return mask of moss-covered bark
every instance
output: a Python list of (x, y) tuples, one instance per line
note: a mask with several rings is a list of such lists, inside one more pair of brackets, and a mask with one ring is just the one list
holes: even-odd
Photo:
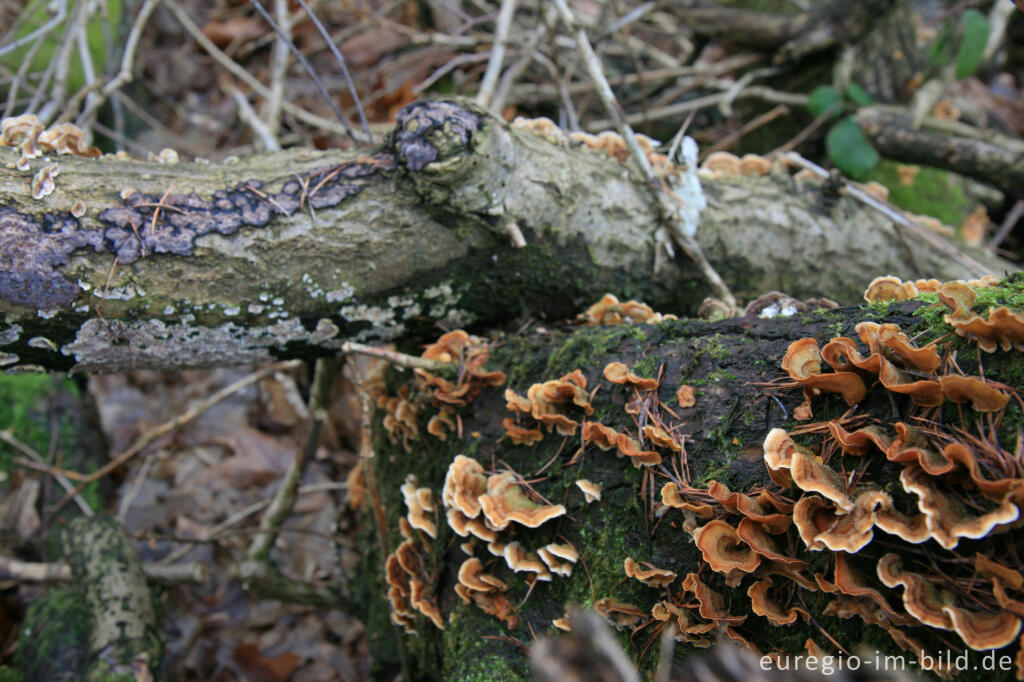
[[(693, 603), (679, 589), (684, 575), (695, 571), (726, 598), (731, 614), (747, 617), (737, 631), (763, 651), (801, 652), (808, 637), (831, 651), (822, 629), (850, 651), (863, 644), (881, 652), (900, 653), (890, 637), (879, 627), (822, 614), (833, 595), (790, 587), (783, 591), (788, 605), (805, 608), (814, 619), (779, 628), (751, 612), (747, 592), (752, 576), (732, 587), (704, 565), (677, 509), (657, 519), (651, 514), (668, 471), (680, 475), (664, 449), (666, 469), (637, 470), (626, 460), (592, 445), (576, 458), (582, 440), (550, 433), (536, 446), (516, 446), (503, 437), (502, 418), (508, 417), (502, 388), (485, 390), (461, 412), (461, 431), (443, 442), (425, 434), (425, 423), (437, 408), (427, 408), (419, 415), (423, 437), (408, 446), (389, 440), (377, 417), (375, 474), (388, 522), (389, 550), (400, 542), (398, 517), (407, 512), (399, 488), (410, 472), (435, 493), (440, 531), (436, 541), (417, 533), (417, 542), (445, 621), (444, 632), (418, 617), (415, 636), (402, 636), (415, 679), (493, 680), (527, 678), (524, 648), (536, 636), (555, 633), (552, 623), (571, 604), (590, 606), (606, 596), (634, 605), (647, 615), (656, 601), (672, 596)], [(653, 409), (679, 435), (685, 434), (690, 481), (697, 489), (716, 479), (736, 492), (771, 483), (763, 459), (763, 442), (769, 429), (800, 426), (791, 416), (803, 397), (799, 388), (766, 390), (766, 384), (782, 376), (778, 365), (790, 342), (810, 335), (822, 342), (839, 335), (856, 337), (853, 326), (864, 320), (898, 323), (910, 337), (921, 332), (920, 345), (940, 337), (955, 351), (964, 372), (977, 371), (975, 347), (953, 335), (928, 306), (913, 302), (886, 307), (855, 307), (776, 320), (736, 319), (713, 323), (684, 321), (592, 328), (561, 328), (500, 339), (493, 346), (486, 368), (506, 371), (509, 387), (523, 395), (532, 383), (555, 379), (575, 369), (583, 370), (596, 412), (589, 418), (637, 436), (637, 419), (625, 411), (633, 392), (609, 383), (601, 374), (607, 362), (622, 361), (641, 376), (662, 378)], [(512, 468), (549, 501), (566, 505), (568, 514), (533, 530), (514, 524), (500, 534), (499, 542), (517, 541), (534, 550), (550, 542), (571, 541), (582, 555), (571, 577), (538, 582), (531, 592), (521, 573), (512, 573), (478, 541), (475, 551), (487, 570), (510, 585), (507, 595), (520, 621), (516, 630), (460, 601), (453, 592), (459, 566), (467, 557), (458, 545), (466, 540), (449, 530), (439, 501), (446, 470), (457, 453), (475, 458), (490, 472)], [(372, 603), (368, 623), (375, 664), (384, 671), (399, 666), (395, 631), (387, 622), (380, 554), (373, 553), (364, 562)], [(855, 412), (890, 424), (914, 414), (909, 398), (874, 388)], [(657, 663), (657, 624), (647, 617), (643, 628), (618, 632), (623, 648), (647, 670)], [(623, 563), (627, 557), (677, 572), (680, 578), (668, 591), (651, 588), (625, 577)], [(984, 356), (985, 377), (1019, 389), (1024, 387), (1019, 353), (999, 353)], [(778, 537), (785, 552), (810, 562), (808, 573), (823, 572), (833, 559), (831, 552), (808, 552), (794, 532)], [(874, 583), (874, 564), (893, 544), (883, 536), (851, 557), (851, 565)], [(884, 462), (868, 467), (864, 482), (886, 490), (897, 486), (900, 467)], [(840, 417), (849, 407), (836, 395), (822, 395), (814, 400), (815, 421)], [(949, 403), (937, 420), (969, 429), (982, 422), (970, 409)], [(958, 551), (964, 556), (995, 547), (1006, 557), (1005, 536), (962, 542)], [(588, 505), (574, 482), (582, 477), (603, 484), (603, 499)], [(1010, 403), (998, 435), (1011, 440), (1020, 419), (1019, 406)], [(697, 388), (696, 406), (679, 408), (675, 391), (682, 382)], [(834, 456), (832, 468), (850, 472), (863, 465), (863, 459)], [(924, 550), (943, 562), (944, 550), (930, 545), (902, 550), (916, 561)], [(944, 646), (922, 627), (908, 630), (928, 646)], [(1019, 285), (990, 295), (1005, 301), (1020, 295)], [(699, 650), (683, 643), (676, 648), (678, 658), (695, 655)], [(817, 435), (796, 437), (804, 445), (815, 446)], [(890, 603), (899, 604), (899, 590), (887, 592)], [(409, 380), (397, 375), (391, 393)], [(568, 409), (572, 419), (583, 419), (583, 411)]]
[[(499, 325), (518, 315), (558, 319), (611, 291), (679, 312), (695, 310), (708, 291), (687, 259), (658, 257), (659, 214), (649, 189), (633, 172), (598, 152), (514, 127), (463, 101), (440, 100), (407, 106), (385, 145), (358, 154), (299, 150), (256, 156), (221, 165), (190, 163), (164, 165), (107, 158), (32, 160), (30, 170), (0, 173), (0, 367), (115, 371), (135, 367), (175, 368), (259, 361), (275, 356), (311, 356), (335, 352), (343, 342), (426, 336), (437, 325)], [(853, 303), (873, 276), (884, 273), (945, 279), (976, 275), (928, 244), (911, 244), (920, 273), (907, 266), (906, 246), (883, 216), (848, 200), (823, 202), (819, 185), (799, 185), (781, 167), (770, 176), (705, 179), (708, 203), (697, 239), (738, 297), (751, 298), (778, 287), (797, 297), (827, 295)], [(61, 167), (53, 194), (34, 200), (29, 192), (33, 174), (48, 162)], [(514, 223), (526, 237), (526, 248), (512, 248), (506, 229)], [(1003, 271), (1004, 262), (979, 255), (980, 270)], [(0, 162), (14, 168), (18, 150), (0, 149)]]

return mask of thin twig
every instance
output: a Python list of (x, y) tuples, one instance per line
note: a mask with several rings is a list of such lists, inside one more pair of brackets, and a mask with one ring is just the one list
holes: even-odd
[(575, 19), (564, 0), (554, 0), (564, 24), (571, 31), (575, 29), (576, 43), (591, 80), (595, 83), (597, 93), (625, 142), (630, 154), (644, 178), (655, 193), (662, 216), (676, 242), (697, 265), (700, 272), (717, 297), (731, 305), (735, 303), (735, 299), (728, 287), (704, 256), (702, 249), (693, 236), (687, 233), (681, 224), (677, 207), (671, 204), (676, 200), (656, 177), (650, 163), (641, 148), (603, 73), (602, 66), (589, 41), (583, 28), (576, 25)]
[(499, 112), (504, 108), (506, 100), (513, 86), (521, 76), (534, 58), (534, 54), (541, 41), (549, 35), (557, 20), (556, 10), (552, 6), (547, 6), (544, 16), (540, 19), (537, 26), (527, 39), (520, 51), (520, 55), (516, 60), (502, 75), (500, 80), (490, 101), (490, 105), (494, 111)]
[(701, 153), (701, 160), (716, 151), (724, 150), (729, 148), (741, 138), (756, 129), (772, 121), (781, 116), (788, 114), (790, 110), (786, 105), (778, 105), (770, 110), (750, 120), (737, 130), (727, 135), (717, 142), (712, 146)]
[(239, 89), (225, 79), (221, 87), (232, 96), (239, 110), (239, 117), (254, 131), (262, 146), (268, 151), (280, 151), (281, 147), (273, 133), (259, 116)]
[[(288, 9), (288, 0), (274, 0), (274, 7), (275, 15), (285, 37), (279, 37), (275, 40), (271, 51), (270, 64), (270, 90), (273, 96), (266, 101), (262, 109), (263, 115), (261, 120), (270, 136), (277, 145), (276, 136), (280, 130), (281, 122), (281, 104), (284, 98), (285, 80), (289, 63), (290, 50), (287, 43), (291, 41), (292, 31), (292, 26)], [(244, 114), (239, 98), (232, 93), (240, 108), (240, 114)], [(246, 98), (244, 107), (251, 109)], [(257, 129), (257, 134), (264, 138)]]
[[(15, 437), (9, 428), (0, 430), (0, 439), (26, 456), (36, 463), (55, 479), (64, 490), (70, 493), (74, 488), (68, 478), (55, 468), (49, 465), (43, 457), (32, 448)], [(94, 512), (77, 493), (72, 496), (84, 516), (91, 517)]]
[(158, 438), (190, 422), (215, 405), (242, 389), (276, 372), (289, 370), (299, 366), (302, 361), (292, 360), (269, 365), (221, 389), (192, 407), (182, 414), (140, 435), (132, 445), (98, 470), (87, 475), (56, 507), (55, 513), (64, 507), (72, 496), (78, 495), (89, 483), (100, 479), (121, 466)]
[[(961, 265), (970, 270), (977, 276), (993, 274), (990, 269), (978, 262), (923, 226), (908, 218), (898, 209), (887, 202), (876, 199), (844, 179), (844, 193), (879, 211), (899, 226), (909, 229), (917, 236), (953, 258)], [(810, 170), (823, 179), (830, 178), (828, 171), (806, 159), (796, 152), (790, 151), (782, 157), (802, 168)]]
[[(215, 61), (266, 99), (273, 95), (269, 89), (221, 50), (204, 34), (177, 0), (160, 0), (167, 6), (189, 34)], [(351, 130), (332, 121), (312, 113), (286, 100), (282, 101), (282, 109), (307, 124), (336, 134), (345, 135), (352, 134)]]
[[(227, 531), (247, 518), (263, 510), (271, 504), (272, 500), (262, 500), (231, 514), (228, 518), (205, 531), (200, 533), (194, 542), (199, 543), (209, 542), (215, 540)], [(296, 493), (299, 497), (317, 492), (325, 492), (348, 489), (345, 482), (326, 482), (301, 486)], [(171, 564), (186, 555), (194, 549), (196, 545), (189, 545), (174, 551), (160, 560), (160, 564)]]
[(994, 252), (995, 250), (1009, 234), (1014, 227), (1024, 214), (1024, 198), (1016, 202), (1006, 216), (999, 229), (987, 246), (990, 251)]
[(296, 452), (276, 492), (261, 521), (258, 533), (251, 544), (246, 556), (248, 562), (266, 563), (281, 526), (291, 513), (294, 507), (300, 482), (307, 462), (314, 457), (319, 444), (322, 427), (327, 417), (326, 411), (331, 385), (338, 373), (338, 361), (319, 357), (315, 363), (314, 375), (310, 392), (309, 410), (312, 420), (306, 446)]
[(355, 353), (381, 358), (392, 364), (402, 367), (423, 369), (431, 371), (437, 371), (454, 367), (451, 363), (446, 363), (414, 356), (398, 352), (366, 345), (354, 342), (345, 342), (341, 348), (341, 352), (346, 354)]
[(324, 39), (327, 45), (338, 64), (350, 94), (354, 102), (363, 131), (369, 143), (373, 143), (373, 137), (357, 91), (347, 67), (344, 57), (319, 19), (304, 0), (298, 0), (300, 5)]
[(344, 115), (340, 110), (316, 72), (305, 57), (291, 41), (290, 38), (274, 20), (258, 0), (250, 0), (251, 4), (256, 8), (258, 12), (277, 34), (281, 40), (285, 41), (291, 51), (307, 72), (316, 87), (338, 120), (344, 127), (348, 136), (354, 141), (360, 143)]
[(61, 0), (57, 6), (57, 12), (52, 19), (44, 24), (34, 31), (18, 39), (4, 45), (0, 47), (0, 56), (17, 49), (24, 45), (37, 40), (41, 42), (45, 40), (48, 34), (65, 20), (67, 7), (67, 0)]
[(502, 69), (510, 29), (515, 10), (516, 0), (502, 0), (494, 34), (494, 44), (491, 51), (489, 62), (476, 97), (476, 103), (484, 108), (489, 107)]
[[(11, 557), (0, 555), (0, 577), (6, 580), (15, 580), (25, 582), (48, 582), (53, 581), (66, 582), (73, 579), (72, 567), (66, 562), (53, 562), (49, 563), (27, 562)], [(146, 562), (142, 564), (142, 571), (147, 578), (166, 583), (194, 582), (199, 583), (206, 581), (207, 571), (203, 564), (196, 562), (182, 564), (164, 565)]]

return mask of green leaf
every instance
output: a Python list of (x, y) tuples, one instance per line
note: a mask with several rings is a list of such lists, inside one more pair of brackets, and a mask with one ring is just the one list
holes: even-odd
[(846, 90), (846, 96), (855, 104), (859, 106), (867, 106), (873, 103), (873, 100), (869, 94), (860, 86), (854, 82), (850, 82)]
[(879, 162), (879, 155), (863, 135), (852, 117), (847, 116), (832, 127), (826, 137), (826, 150), (831, 160), (846, 174), (854, 178), (858, 178), (871, 169)]
[(943, 24), (936, 39), (931, 44), (927, 57), (929, 66), (936, 67), (940, 67), (952, 61), (953, 23), (952, 19), (947, 19)]
[(816, 116), (820, 116), (833, 108), (837, 116), (840, 110), (841, 96), (839, 92), (831, 86), (824, 85), (816, 88), (810, 93), (807, 106), (811, 113)]
[(956, 78), (961, 79), (973, 73), (979, 64), (988, 38), (989, 26), (987, 17), (976, 9), (971, 8), (965, 11), (962, 18), (963, 24), (963, 36), (956, 57)]

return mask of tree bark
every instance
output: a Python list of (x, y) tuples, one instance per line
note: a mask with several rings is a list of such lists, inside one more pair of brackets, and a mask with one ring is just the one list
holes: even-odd
[(1011, 192), (1018, 192), (1024, 184), (1024, 142), (992, 131), (980, 130), (964, 124), (932, 121), (933, 126), (943, 124), (948, 130), (943, 132), (913, 128), (908, 114), (876, 107), (866, 107), (857, 111), (856, 120), (864, 134), (884, 157), (909, 163), (917, 163), (941, 168), (982, 181)]
[[(764, 652), (802, 653), (808, 637), (832, 653), (836, 643), (853, 653), (866, 643), (881, 654), (903, 654), (886, 632), (857, 618), (837, 618), (825, 610), (839, 595), (801, 588), (776, 575), (773, 593), (783, 608), (799, 607), (809, 615), (783, 628), (752, 612), (746, 589), (770, 571), (770, 563), (732, 586), (706, 565), (685, 526), (686, 516), (677, 508), (654, 514), (661, 487), (673, 477), (687, 476), (695, 488), (705, 489), (713, 479), (740, 493), (764, 485), (795, 501), (802, 491), (774, 487), (763, 460), (763, 442), (770, 429), (802, 426), (791, 416), (804, 397), (797, 384), (779, 385), (780, 362), (792, 340), (810, 336), (822, 343), (838, 335), (857, 337), (853, 326), (864, 320), (898, 324), (908, 336), (924, 333), (919, 342), (943, 337), (941, 349), (956, 348), (964, 373), (977, 372), (973, 345), (961, 340), (950, 341), (940, 315), (928, 317), (928, 307), (914, 302), (893, 306), (883, 315), (854, 307), (818, 314), (766, 320), (740, 318), (714, 323), (671, 321), (658, 324), (548, 330), (502, 338), (493, 345), (485, 370), (505, 370), (508, 384), (483, 390), (467, 408), (458, 409), (459, 431), (442, 440), (426, 434), (425, 425), (438, 408), (428, 402), (417, 415), (421, 436), (407, 444), (389, 439), (378, 414), (372, 465), (386, 524), (388, 552), (402, 543), (398, 519), (408, 511), (399, 487), (414, 473), (417, 486), (431, 489), (436, 505), (437, 539), (414, 532), (429, 597), (435, 599), (445, 623), (443, 632), (422, 617), (416, 618), (416, 636), (397, 636), (406, 650), (413, 679), (529, 679), (524, 651), (536, 638), (557, 633), (552, 623), (573, 606), (589, 607), (608, 597), (635, 607), (641, 616), (621, 627), (616, 638), (645, 674), (658, 664), (660, 630), (650, 611), (658, 600), (697, 605), (680, 583), (691, 572), (724, 597), (736, 632)], [(461, 566), (468, 557), (448, 523), (440, 499), (448, 467), (459, 454), (478, 460), (489, 473), (514, 470), (548, 501), (565, 505), (568, 514), (532, 529), (513, 523), (499, 534), (497, 544), (517, 541), (532, 552), (551, 542), (571, 542), (581, 554), (572, 575), (528, 586), (523, 573), (514, 573), (479, 540), (473, 552), (487, 572), (510, 586), (505, 594), (518, 623), (516, 627), (463, 602), (452, 592)], [(640, 471), (620, 456), (589, 443), (580, 455), (581, 434), (565, 438), (551, 431), (536, 445), (513, 445), (505, 435), (501, 420), (514, 414), (506, 409), (505, 387), (524, 395), (532, 383), (552, 380), (579, 368), (586, 377), (593, 415), (566, 404), (564, 411), (574, 420), (595, 420), (640, 440), (639, 424), (659, 421), (686, 444), (683, 460), (648, 442), (646, 448), (662, 452), (664, 464)], [(966, 565), (956, 554), (933, 543), (910, 545), (876, 530), (874, 540), (847, 558), (850, 565), (891, 604), (900, 604), (900, 589), (889, 590), (876, 578), (875, 565), (885, 552), (901, 552), (907, 567)], [(368, 628), (377, 675), (390, 678), (398, 669), (400, 648), (389, 622), (382, 556), (369, 553), (364, 561)], [(813, 398), (814, 419), (821, 422), (853, 414), (890, 431), (894, 423), (923, 413), (904, 395), (889, 393), (876, 384), (853, 410), (835, 393)], [(837, 451), (828, 462), (832, 469), (859, 473), (858, 489), (900, 490), (900, 469), (878, 453), (843, 458)], [(659, 388), (642, 403), (640, 415), (628, 414), (635, 391), (607, 382), (601, 371), (611, 361), (623, 362), (640, 376), (661, 378)], [(783, 554), (811, 562), (807, 572), (831, 576), (835, 553), (808, 550), (793, 527), (774, 538)], [(1018, 353), (985, 354), (984, 376), (1021, 390)], [(668, 589), (654, 589), (626, 576), (623, 567), (627, 557), (679, 574)], [(961, 542), (960, 554), (993, 553), (1013, 565), (1014, 553), (995, 532), (982, 540)], [(929, 652), (961, 644), (954, 634), (917, 628), (906, 630)], [(950, 403), (940, 420), (972, 432), (985, 420), (977, 413)], [(1019, 412), (1012, 400), (999, 435), (1011, 448)], [(587, 504), (575, 481), (586, 478), (603, 486), (600, 502)], [(675, 394), (681, 383), (696, 388), (696, 406), (680, 407)], [(793, 439), (817, 452), (823, 427)], [(951, 479), (952, 489), (986, 509), (992, 505)], [(740, 516), (717, 506), (715, 514), (735, 527)], [(411, 382), (407, 372), (390, 385), (392, 395)], [(684, 659), (702, 651), (680, 643), (675, 652)], [(374, 532), (367, 530), (366, 548), (378, 547)]]
[[(510, 126), (463, 100), (436, 100), (407, 106), (384, 146), (356, 154), (294, 150), (226, 162), (164, 165), (115, 159), (56, 158), (56, 191), (38, 200), (31, 197), (32, 174), (51, 161), (33, 160), (32, 173), (0, 172), (0, 366), (109, 371), (140, 367), (185, 368), (334, 353), (345, 340), (374, 341), (432, 336), (437, 326), (495, 325), (517, 317), (566, 318), (609, 291), (679, 312), (694, 312), (707, 290), (683, 255), (665, 262), (656, 238), (659, 213), (650, 191), (631, 170), (592, 150), (574, 148)], [(879, 273), (949, 279), (1001, 272), (1011, 266), (985, 254), (974, 254), (978, 267), (964, 267), (930, 244), (903, 242), (887, 218), (850, 200), (824, 201), (819, 186), (799, 184), (780, 168), (768, 176), (705, 179), (703, 191), (708, 201), (697, 236), (708, 257), (738, 296), (749, 299), (774, 288), (798, 297), (825, 295), (851, 303)], [(526, 237), (526, 248), (512, 248), (506, 231), (514, 223)], [(0, 160), (13, 169), (17, 150), (0, 149)], [(919, 271), (907, 265), (911, 249)]]

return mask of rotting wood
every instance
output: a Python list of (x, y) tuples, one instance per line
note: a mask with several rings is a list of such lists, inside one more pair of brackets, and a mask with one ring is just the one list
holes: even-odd
[(89, 623), (89, 666), (84, 679), (108, 679), (120, 675), (134, 674), (136, 679), (159, 668), (162, 651), (161, 638), (152, 597), (138, 556), (123, 528), (113, 519), (103, 514), (91, 518), (79, 517), (72, 521), (65, 530), (63, 540), (65, 555), (71, 565), (77, 586), (83, 596)]
[[(529, 679), (523, 647), (555, 630), (551, 620), (561, 618), (567, 605), (593, 605), (609, 597), (641, 613), (639, 618), (621, 618), (618, 641), (646, 672), (658, 661), (658, 623), (650, 616), (653, 605), (663, 598), (695, 604), (680, 588), (683, 576), (699, 570), (703, 581), (724, 596), (739, 633), (765, 652), (800, 653), (807, 638), (829, 637), (850, 651), (867, 641), (883, 655), (901, 653), (883, 630), (856, 617), (835, 618), (829, 608), (837, 595), (789, 586), (780, 592), (786, 604), (805, 608), (812, 617), (781, 628), (751, 612), (746, 592), (754, 577), (736, 586), (704, 565), (685, 525), (706, 523), (674, 509), (663, 515), (655, 512), (662, 485), (678, 476), (702, 491), (714, 480), (737, 492), (772, 484), (764, 462), (764, 439), (774, 426), (795, 431), (794, 409), (805, 399), (800, 387), (783, 379), (779, 364), (791, 341), (810, 336), (821, 342), (840, 335), (856, 337), (855, 325), (864, 320), (898, 324), (909, 335), (920, 335), (918, 344), (938, 337), (941, 351), (955, 354), (967, 374), (979, 371), (972, 345), (950, 334), (941, 323), (928, 323), (928, 306), (912, 302), (892, 305), (885, 315), (855, 307), (778, 319), (735, 318), (714, 323), (681, 320), (642, 325), (554, 329), (502, 337), (493, 347), (485, 369), (506, 371), (508, 384), (484, 390), (460, 413), (461, 432), (441, 441), (424, 433), (406, 449), (400, 437), (391, 442), (377, 418), (375, 476), (391, 547), (401, 542), (399, 518), (408, 511), (399, 488), (410, 472), (440, 500), (447, 469), (457, 454), (469, 453), (488, 474), (514, 469), (541, 497), (566, 506), (567, 514), (536, 529), (514, 526), (500, 532), (495, 545), (515, 541), (535, 550), (551, 542), (572, 542), (581, 556), (572, 575), (530, 585), (524, 573), (512, 573), (489, 545), (478, 541), (469, 551), (484, 562), (486, 571), (507, 584), (514, 622), (488, 615), (452, 595), (454, 578), (467, 556), (438, 503), (438, 538), (412, 533), (430, 583), (426, 594), (440, 606), (445, 625), (443, 632), (416, 614), (413, 637), (401, 635), (409, 647), (413, 674), (428, 679)], [(548, 432), (536, 445), (515, 445), (505, 436), (501, 418), (515, 415), (506, 406), (505, 387), (523, 395), (532, 383), (552, 380), (577, 368), (583, 373), (593, 415), (568, 403), (564, 407), (574, 420), (593, 420), (635, 436), (643, 423), (663, 424), (686, 447), (685, 467), (664, 449), (664, 461), (641, 473), (625, 459), (592, 443), (580, 455), (581, 437)], [(813, 397), (814, 421), (854, 417), (848, 424), (916, 422), (909, 397), (887, 393), (877, 384), (853, 411), (837, 394)], [(396, 646), (385, 613), (387, 588), (377, 555), (364, 557), (361, 603), (368, 603), (367, 626), (375, 660), (384, 672), (397, 670)], [(906, 547), (879, 532), (875, 541), (850, 556), (871, 585), (879, 585), (873, 574), (876, 559), (898, 545), (920, 566), (952, 556), (934, 544)], [(859, 476), (858, 490), (899, 488), (898, 472), (880, 454), (843, 461), (843, 473)], [(623, 567), (626, 557), (676, 572), (680, 578), (666, 593), (627, 579)], [(607, 383), (601, 369), (610, 361), (620, 361), (644, 377), (660, 377), (660, 387), (651, 395)], [(984, 376), (1020, 391), (1019, 356), (1013, 351), (984, 355)], [(776, 539), (787, 555), (813, 562), (815, 572), (825, 570), (830, 552), (810, 552), (793, 531)], [(948, 403), (948, 425), (974, 433), (985, 417)], [(602, 500), (589, 504), (574, 483), (581, 477), (603, 484)], [(681, 409), (673, 399), (681, 382), (699, 389), (695, 406)], [(1001, 552), (1008, 532), (965, 547)], [(929, 634), (913, 630), (925, 652), (951, 645)], [(438, 408), (427, 403), (417, 417), (420, 429)], [(794, 439), (817, 450), (819, 435), (804, 433)], [(1020, 413), (1012, 401), (1001, 423), (1014, 425)], [(675, 648), (680, 660), (701, 651), (681, 644)], [(963, 493), (987, 510), (990, 506), (976, 491)], [(835, 453), (830, 466), (839, 469), (840, 455)]]
[[(108, 371), (142, 367), (173, 368), (232, 364), (336, 353), (345, 342), (429, 337), (437, 326), (494, 325), (517, 317), (566, 318), (609, 291), (681, 313), (693, 312), (707, 293), (691, 262), (681, 256), (667, 262), (657, 247), (658, 210), (638, 175), (606, 157), (509, 126), (466, 101), (442, 98), (405, 107), (385, 145), (361, 155), (300, 150), (259, 155), (219, 165), (190, 163), (164, 165), (107, 158), (96, 160), (57, 156), (56, 190), (40, 201), (30, 198), (29, 185), (37, 166), (55, 161), (36, 158), (28, 172), (2, 171), (0, 183), (0, 364), (7, 369), (45, 368)], [(906, 249), (888, 220), (875, 212), (842, 199), (835, 205), (823, 201), (818, 184), (801, 185), (782, 170), (765, 177), (731, 177), (703, 182), (708, 204), (697, 237), (708, 259), (737, 295), (748, 299), (775, 288), (799, 297), (825, 294), (852, 303), (874, 275), (893, 274), (909, 277)], [(916, 262), (930, 276), (943, 279), (974, 276), (928, 245), (913, 244)], [(519, 226), (528, 246), (513, 249), (506, 232), (510, 221)], [(994, 274), (1010, 268), (1004, 260), (976, 255)], [(16, 151), (0, 148), (0, 161), (13, 166)], [(87, 206), (81, 219), (71, 214), (77, 201)]]

